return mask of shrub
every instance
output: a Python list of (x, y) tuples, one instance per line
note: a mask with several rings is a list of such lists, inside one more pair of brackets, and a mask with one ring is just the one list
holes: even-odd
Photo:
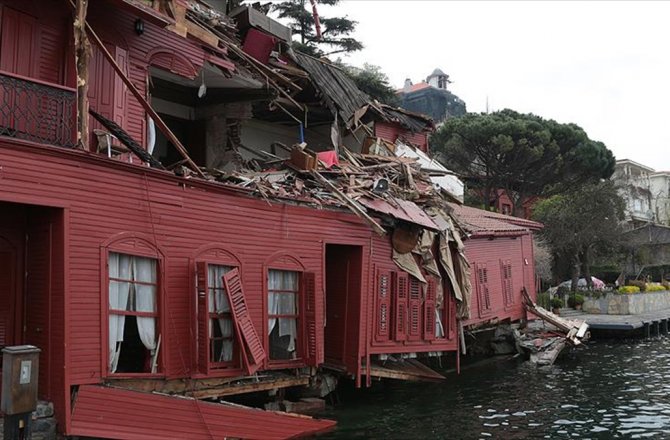
[(666, 281), (668, 280), (663, 280), (661, 284), (665, 289), (666, 290), (670, 290), (670, 282)]
[(639, 293), (641, 289), (637, 286), (632, 286), (629, 285), (625, 286), (619, 287), (618, 292), (624, 294), (630, 294)]
[(647, 292), (651, 292), (664, 291), (668, 289), (664, 286), (659, 284), (648, 284), (646, 290)]
[(589, 297), (594, 299), (598, 299), (606, 293), (602, 290), (592, 290), (594, 291), (586, 292)]
[(551, 301), (551, 307), (552, 309), (556, 308), (560, 308), (563, 307), (563, 301), (559, 298), (553, 298)]
[(538, 293), (537, 296), (537, 304), (542, 307), (548, 310), (551, 306), (550, 295), (547, 291), (543, 293)]
[(575, 294), (568, 297), (568, 306), (574, 308), (575, 306), (583, 304), (585, 299), (583, 295), (579, 294)]
[(630, 280), (629, 282), (628, 280), (627, 286), (634, 286), (638, 287), (640, 292), (642, 292), (646, 291), (646, 289), (647, 285), (645, 281), (639, 280)]

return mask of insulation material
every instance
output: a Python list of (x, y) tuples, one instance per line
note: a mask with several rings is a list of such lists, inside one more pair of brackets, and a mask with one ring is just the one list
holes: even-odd
[(443, 303), (444, 295), (444, 291), (441, 274), (440, 272), (432, 250), (437, 234), (428, 230), (424, 230), (420, 240), (415, 251), (417, 253), (421, 256), (422, 264), (423, 269), (428, 273), (434, 276), (436, 280), (436, 297), (435, 299), (437, 308), (441, 308)]
[(421, 282), (423, 283), (427, 283), (427, 281), (423, 275), (420, 268), (411, 252), (409, 253), (402, 254), (393, 249), (393, 261), (398, 267), (411, 275)]

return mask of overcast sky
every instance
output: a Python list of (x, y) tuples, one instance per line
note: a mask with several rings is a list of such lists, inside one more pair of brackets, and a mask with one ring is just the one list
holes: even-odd
[(466, 102), (469, 111), (485, 112), (487, 96), (490, 110), (509, 108), (522, 112), (530, 112), (562, 122), (573, 122), (583, 127), (592, 139), (603, 141), (619, 159), (628, 158), (655, 168), (670, 170), (670, 49), (670, 2), (583, 2), (428, 1), (408, 0), (383, 1), (344, 0), (339, 6), (332, 8), (320, 5), (319, 12), (322, 16), (345, 15), (359, 22), (355, 37), (365, 44), (365, 49), (343, 60), (359, 67), (365, 62), (379, 65), (388, 75), (394, 87), (401, 87), (406, 77), (418, 83), (437, 67), (449, 74), (452, 82), (449, 89)]

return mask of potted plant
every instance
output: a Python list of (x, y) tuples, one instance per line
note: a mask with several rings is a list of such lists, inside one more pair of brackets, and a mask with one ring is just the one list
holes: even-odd
[(560, 309), (563, 305), (563, 301), (559, 298), (554, 297), (551, 301), (552, 314), (553, 313), (559, 316), (560, 312)]
[(585, 299), (583, 295), (575, 293), (568, 298), (568, 306), (573, 308), (576, 310), (581, 310)]

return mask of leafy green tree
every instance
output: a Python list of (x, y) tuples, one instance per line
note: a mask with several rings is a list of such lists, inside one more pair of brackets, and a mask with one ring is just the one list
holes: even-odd
[[(329, 18), (319, 15), (319, 21), (321, 25), (321, 38), (317, 37), (315, 22), (309, 0), (288, 0), (271, 4), (271, 10), (277, 12), (279, 18), (287, 20), (298, 40), (293, 42), (293, 47), (300, 51), (317, 57), (339, 53), (345, 53), (357, 51), (363, 49), (363, 44), (348, 36), (355, 30), (357, 22), (344, 17), (335, 17)], [(318, 4), (331, 6), (338, 4), (341, 0), (319, 0)]]
[(345, 70), (353, 80), (359, 89), (366, 93), (371, 97), (382, 103), (390, 105), (397, 105), (398, 101), (394, 88), (390, 86), (388, 76), (383, 72), (379, 66), (365, 63), (363, 68), (359, 68), (351, 66), (344, 66)]
[(607, 178), (613, 173), (615, 161), (613, 154), (602, 143), (589, 139), (584, 130), (574, 124), (562, 124), (531, 114), (521, 114), (512, 110), (508, 109), (488, 114), (467, 114), (463, 117), (448, 119), (431, 138), (431, 147), (448, 167), (462, 177), (471, 188), (475, 188), (485, 206), (498, 197), (502, 189), (513, 201), (516, 215), (522, 215), (523, 201), (532, 196), (545, 197), (560, 193), (574, 186)]
[[(600, 252), (610, 251), (618, 245), (621, 232), (620, 223), (624, 216), (624, 202), (611, 181), (607, 180), (602, 182), (589, 183), (576, 187), (563, 194), (553, 196), (539, 202), (534, 206), (533, 218), (545, 225), (538, 235), (551, 246), (556, 265), (564, 264), (568, 266), (572, 281), (572, 290), (576, 290), (578, 280), (580, 273), (586, 278), (587, 283), (591, 288), (591, 273), (590, 268), (594, 255)], [(561, 267), (554, 267), (555, 271), (559, 276)]]

